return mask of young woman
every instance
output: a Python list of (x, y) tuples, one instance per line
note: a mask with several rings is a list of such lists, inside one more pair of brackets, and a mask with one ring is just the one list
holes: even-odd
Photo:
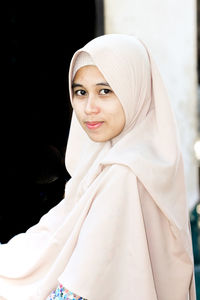
[(134, 36), (114, 34), (97, 37), (73, 55), (69, 73), (69, 86), (72, 106), (74, 110), (66, 153), (66, 166), (72, 178), (66, 185), (64, 200), (44, 216), (39, 223), (25, 233), (14, 237), (8, 244), (0, 246), (0, 295), (6, 299), (34, 300), (57, 299), (119, 300), (123, 299), (152, 300), (195, 300), (193, 270), (193, 259), (184, 178), (183, 162), (178, 142), (176, 125), (168, 96), (156, 66), (147, 47)]

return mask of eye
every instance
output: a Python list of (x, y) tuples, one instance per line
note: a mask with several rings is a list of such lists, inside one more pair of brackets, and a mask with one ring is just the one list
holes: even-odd
[(74, 94), (78, 96), (85, 96), (86, 92), (85, 90), (77, 90), (73, 92), (75, 93)]
[(113, 92), (111, 91), (113, 90), (107, 89), (101, 89), (99, 93), (101, 95), (105, 95)]

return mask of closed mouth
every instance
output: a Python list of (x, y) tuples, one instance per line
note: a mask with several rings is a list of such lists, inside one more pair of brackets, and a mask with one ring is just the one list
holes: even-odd
[(85, 123), (87, 127), (87, 128), (92, 129), (96, 129), (100, 127), (103, 123), (103, 121), (91, 121), (93, 122), (86, 121)]

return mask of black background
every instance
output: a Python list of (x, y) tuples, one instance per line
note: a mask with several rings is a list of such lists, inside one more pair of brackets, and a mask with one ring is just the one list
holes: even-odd
[(82, 1), (56, 2), (46, 4), (27, 3), (8, 3), (4, 9), (5, 56), (3, 60), (4, 66), (2, 75), (3, 80), (2, 113), (2, 124), (1, 147), (3, 151), (1, 163), (2, 177), (2, 187), (0, 207), (0, 242), (6, 242), (17, 233), (26, 231), (29, 227), (38, 222), (41, 216), (62, 199), (66, 181), (70, 178), (65, 168), (64, 157), (68, 135), (71, 113), (69, 101), (67, 80), (69, 63), (74, 52), (95, 36), (97, 31), (97, 11), (94, 0)]

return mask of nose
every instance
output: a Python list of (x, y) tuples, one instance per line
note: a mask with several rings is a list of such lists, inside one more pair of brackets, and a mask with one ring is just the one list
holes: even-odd
[(100, 111), (100, 107), (98, 105), (96, 97), (93, 95), (89, 95), (86, 102), (85, 107), (85, 113), (88, 114), (98, 114)]

